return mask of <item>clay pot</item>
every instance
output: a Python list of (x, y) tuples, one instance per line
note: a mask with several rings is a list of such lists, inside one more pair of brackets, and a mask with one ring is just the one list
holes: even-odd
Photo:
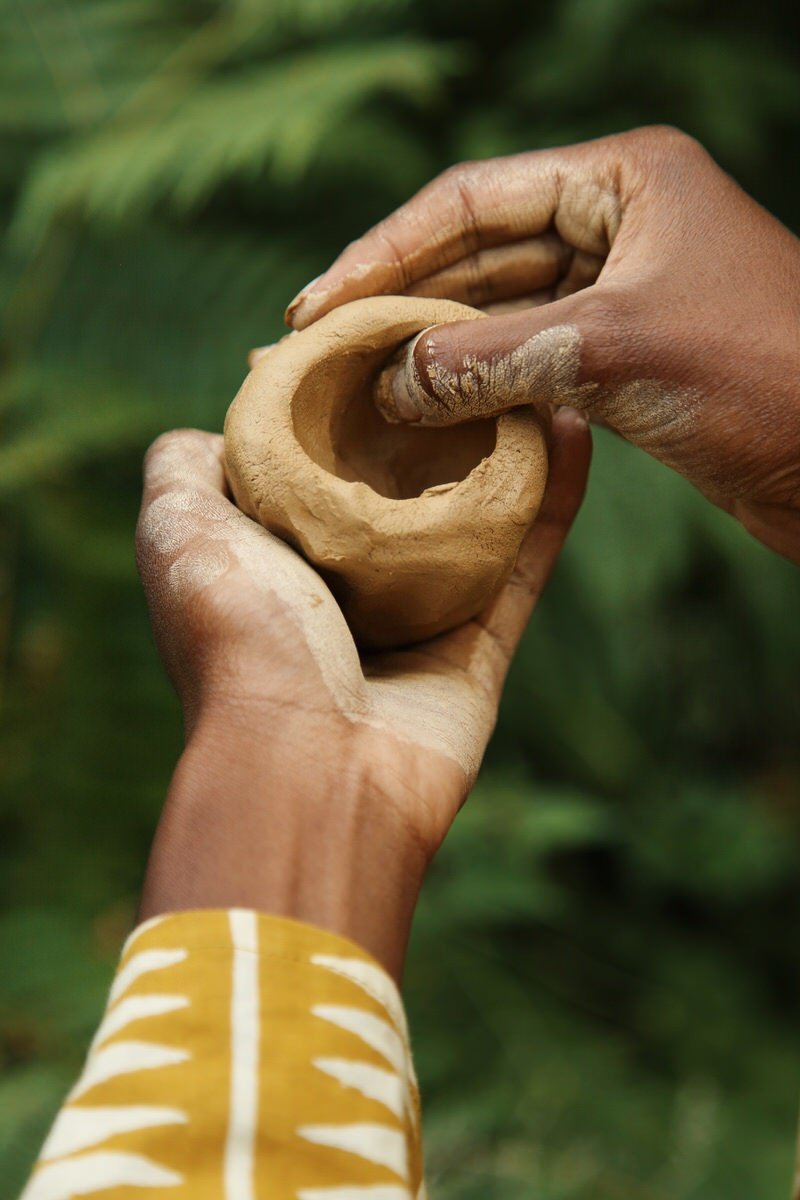
[(400, 345), (433, 324), (482, 317), (478, 311), (449, 301), (404, 297), (363, 299), (337, 308), (308, 329), (285, 338), (255, 365), (229, 409), (225, 425), (225, 457), (231, 489), (240, 509), (301, 551), (331, 586), (360, 647), (387, 648), (423, 640), (454, 627), (481, 612), (510, 575), (523, 537), (541, 503), (547, 470), (545, 438), (532, 409), (519, 409), (496, 418), (438, 430), (386, 422), (372, 402), (376, 375)]

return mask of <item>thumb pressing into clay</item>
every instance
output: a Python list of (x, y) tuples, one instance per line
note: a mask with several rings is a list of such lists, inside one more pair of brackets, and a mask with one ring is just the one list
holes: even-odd
[(623, 333), (625, 322), (619, 319), (619, 305), (612, 303), (612, 288), (590, 288), (551, 304), (488, 317), (480, 321), (440, 325), (424, 331), (406, 348), (400, 360), (387, 366), (377, 384), (376, 403), (388, 420), (420, 422), (425, 425), (446, 425), (499, 414), (521, 405), (589, 407), (604, 380), (612, 378), (622, 351), (630, 363), (631, 342)]

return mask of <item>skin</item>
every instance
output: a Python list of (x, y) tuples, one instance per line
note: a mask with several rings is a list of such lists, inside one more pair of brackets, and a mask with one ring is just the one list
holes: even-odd
[(418, 339), (400, 374), (386, 415), (441, 425), (475, 417), (492, 412), (522, 404), (573, 405), (680, 472), (766, 545), (800, 564), (800, 241), (740, 189), (694, 140), (671, 128), (648, 128), (575, 146), (462, 165), (450, 169), (342, 253), (333, 266), (290, 304), (286, 319), (297, 329), (305, 328), (338, 304), (382, 292), (434, 296), (469, 302), (496, 314), (486, 321), (438, 327)]
[(180, 909), (237, 906), (296, 917), (346, 935), (368, 949), (399, 980), (413, 909), (426, 870), (470, 789), (495, 722), (500, 692), (512, 656), (583, 498), (591, 441), (583, 414), (565, 408), (553, 422), (548, 486), (538, 518), (526, 537), (512, 578), (486, 612), (454, 631), (408, 650), (360, 658), (341, 612), (318, 574), (290, 548), (237, 510), (226, 495), (221, 436), (183, 430), (159, 438), (148, 455), (136, 550), (159, 652), (178, 693), (185, 716), (186, 746), (171, 784), (147, 869), (139, 918)]

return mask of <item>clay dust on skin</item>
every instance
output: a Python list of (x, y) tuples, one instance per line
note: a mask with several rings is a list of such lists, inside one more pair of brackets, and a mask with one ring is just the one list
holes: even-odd
[(200, 478), (208, 481), (208, 486), (219, 491), (223, 489), (225, 480), (221, 457), (223, 446), (223, 436), (188, 430), (163, 435), (154, 444), (148, 454), (146, 462), (146, 483), (149, 492), (160, 487), (173, 487), (184, 482), (196, 488)]
[[(298, 626), (305, 644), (325, 680), (326, 687), (342, 714), (353, 719), (363, 718), (368, 708), (359, 658), (339, 608), (319, 577), (290, 547), (243, 515), (221, 495), (215, 498), (196, 491), (174, 491), (157, 496), (142, 516), (140, 538), (158, 557), (173, 559), (166, 566), (166, 586), (173, 590), (173, 601), (180, 606), (195, 602), (202, 593), (238, 567), (244, 572), (247, 586), (253, 586), (268, 600), (276, 600)], [(213, 542), (222, 543), (217, 550), (208, 546)]]
[[(300, 332), (321, 308), (332, 291), (337, 291), (347, 284), (361, 281), (378, 267), (389, 267), (390, 263), (366, 263), (353, 268), (341, 283), (327, 288), (317, 288), (318, 282), (326, 276), (327, 272), (316, 277), (306, 285), (291, 302), (285, 312), (285, 321), (294, 327), (292, 332)], [(313, 288), (313, 295), (309, 295)]]
[(381, 407), (388, 419), (416, 420), (422, 425), (438, 426), (491, 415), (524, 402), (542, 407), (571, 406), (599, 419), (665, 463), (689, 475), (698, 485), (718, 488), (721, 482), (703, 455), (697, 429), (704, 401), (700, 391), (651, 378), (635, 379), (616, 384), (578, 383), (581, 361), (582, 337), (577, 325), (554, 326), (536, 334), (505, 355), (489, 360), (466, 354), (458, 371), (437, 362), (437, 336), (435, 330), (426, 332), (424, 372), (428, 375), (434, 396), (424, 387), (414, 351), (417, 338), (405, 355), (405, 366), (394, 371), (390, 385), (381, 392)]
[(706, 472), (706, 464), (696, 452), (695, 440), (703, 403), (702, 393), (697, 389), (671, 385), (655, 379), (645, 378), (602, 388), (593, 407), (606, 423), (661, 461), (687, 474), (687, 463), (696, 465), (691, 472), (693, 480), (698, 483)]
[(494, 414), (520, 405), (521, 398), (527, 404), (585, 406), (585, 401), (596, 388), (593, 384), (579, 385), (581, 334), (575, 325), (559, 325), (536, 334), (508, 353), (488, 360), (469, 354), (464, 356), (461, 367), (456, 371), (437, 361), (437, 336), (435, 330), (427, 332), (425, 344), (425, 369), (434, 393), (433, 398), (423, 384), (413, 345), (406, 356), (406, 369), (396, 372), (392, 388), (398, 414), (407, 416), (412, 410), (422, 424), (439, 425)]
[(489, 655), (496, 653), (497, 648), (488, 632), (476, 625), (470, 625), (470, 635), (475, 640), (471, 653), (463, 646), (464, 630), (457, 630), (420, 647), (378, 656), (367, 668), (368, 685), (380, 726), (405, 736), (415, 743), (444, 754), (459, 765), (470, 784), (476, 777), (495, 721), (497, 697), (496, 677), (489, 666)]
[[(367, 726), (450, 758), (470, 780), (475, 777), (493, 721), (493, 705), (488, 694), (463, 667), (456, 667), (419, 649), (368, 659), (366, 679), (356, 647), (335, 599), (314, 571), (290, 547), (236, 510), (224, 497), (194, 490), (165, 492), (150, 503), (143, 514), (139, 534), (144, 545), (159, 559), (170, 601), (180, 610), (193, 603), (208, 589), (222, 582), (227, 574), (241, 570), (248, 586), (255, 586), (263, 596), (265, 613), (275, 603), (291, 618), (337, 712), (351, 723)], [(178, 450), (171, 466), (164, 462), (157, 476), (163, 482), (176, 479), (175, 468), (180, 468), (180, 478), (190, 478)]]
[(231, 559), (224, 547), (217, 550), (196, 550), (190, 554), (182, 554), (168, 569), (167, 587), (180, 603), (189, 603), (198, 595), (227, 573), (231, 565)]

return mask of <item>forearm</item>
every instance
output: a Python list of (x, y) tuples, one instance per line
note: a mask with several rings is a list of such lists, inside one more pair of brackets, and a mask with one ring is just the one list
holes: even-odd
[(291, 732), (277, 733), (274, 721), (257, 730), (230, 715), (200, 720), (176, 768), (152, 849), (141, 900), (140, 919), (184, 909), (237, 907), (296, 918), (352, 939), (376, 957), (396, 979), (400, 977), (410, 925), (424, 870), (423, 857), (394, 803), (356, 753), (329, 755), (330, 726), (321, 727), (318, 738), (309, 737), (306, 718), (302, 745), (293, 745)]
[(417, 1195), (422, 1171), (418, 1103), (403, 1008), (397, 989), (380, 965), (399, 977), (423, 867), (391, 799), (381, 790), (339, 729), (339, 754), (331, 748), (329, 718), (318, 728), (306, 712), (301, 746), (294, 741), (297, 723), (240, 719), (230, 710), (223, 716), (198, 720), (174, 774), (147, 868), (137, 929), (128, 941), (102, 1023), (92, 1043), (85, 1069), (53, 1126), (24, 1199), (88, 1192), (119, 1196), (132, 1185), (214, 1191), (222, 1174), (233, 1188), (254, 1186), (277, 1198), (363, 1188), (407, 1200)]

